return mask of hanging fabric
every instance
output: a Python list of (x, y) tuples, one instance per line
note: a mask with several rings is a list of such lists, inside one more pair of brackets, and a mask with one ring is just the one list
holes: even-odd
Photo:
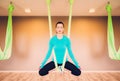
[(115, 42), (114, 38), (115, 40), (113, 26), (112, 22), (112, 18), (111, 14), (112, 8), (110, 4), (110, 3), (109, 1), (106, 7), (106, 8), (108, 15), (108, 24), (107, 35), (108, 47), (109, 57), (114, 60), (120, 60), (120, 46), (118, 50), (117, 52), (115, 46)]
[(8, 8), (8, 20), (6, 32), (5, 43), (5, 47), (3, 51), (2, 50), (0, 47), (0, 60), (5, 60), (10, 58), (11, 57), (12, 47), (12, 13), (14, 9), (14, 7), (12, 3), (13, 2), (11, 2)]
[[(66, 49), (64, 57), (62, 66), (61, 67), (62, 69), (59, 68), (57, 64), (56, 56), (55, 55), (54, 49), (53, 47), (52, 53), (54, 58), (55, 66), (57, 71), (64, 71), (65, 61), (66, 63), (66, 58), (68, 51), (67, 53), (67, 49)], [(51, 20), (50, 7), (51, 0), (47, 0), (48, 12), (48, 17), (49, 27), (50, 35), (50, 39), (52, 36), (52, 24)], [(68, 27), (68, 35), (66, 36), (70, 37), (71, 24), (72, 16), (72, 9), (73, 1), (75, 0), (69, 0), (70, 8), (69, 16)]]
[[(67, 35), (69, 39), (70, 37), (71, 26), (72, 16), (72, 8), (74, 0), (69, 0), (70, 8), (69, 16), (68, 25), (68, 30)], [(67, 55), (68, 53), (67, 48), (65, 54), (63, 61), (62, 70), (63, 72), (64, 70), (65, 64)]]

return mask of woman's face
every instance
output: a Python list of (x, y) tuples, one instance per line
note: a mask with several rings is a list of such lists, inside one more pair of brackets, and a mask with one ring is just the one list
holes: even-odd
[(56, 31), (57, 34), (63, 34), (64, 33), (64, 29), (63, 24), (57, 24)]

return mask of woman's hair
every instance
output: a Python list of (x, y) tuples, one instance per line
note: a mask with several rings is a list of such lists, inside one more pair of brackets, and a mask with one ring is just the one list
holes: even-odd
[(58, 21), (55, 26), (56, 28), (57, 26), (57, 24), (62, 24), (64, 28), (64, 23), (60, 21)]

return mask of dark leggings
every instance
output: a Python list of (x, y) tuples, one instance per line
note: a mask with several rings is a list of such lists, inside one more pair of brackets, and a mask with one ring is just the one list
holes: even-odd
[[(44, 66), (44, 67), (39, 70), (39, 75), (43, 76), (48, 74), (50, 70), (54, 69), (55, 67), (55, 65), (53, 61), (52, 61), (48, 63)], [(78, 76), (81, 74), (80, 68), (79, 70), (75, 65), (68, 61), (66, 61), (65, 66), (66, 69), (70, 70), (73, 75)], [(63, 64), (58, 64), (58, 66), (61, 66)]]

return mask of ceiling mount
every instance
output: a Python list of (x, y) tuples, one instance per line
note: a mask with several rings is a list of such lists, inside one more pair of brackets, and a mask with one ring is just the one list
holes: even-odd
[(13, 4), (12, 0), (11, 2), (10, 0), (10, 4)]
[(110, 4), (110, 1), (106, 2), (109, 4)]

